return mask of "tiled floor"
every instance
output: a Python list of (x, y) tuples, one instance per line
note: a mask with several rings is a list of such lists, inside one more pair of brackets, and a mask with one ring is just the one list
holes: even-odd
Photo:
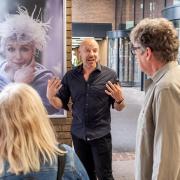
[(118, 112), (114, 110), (110, 111), (112, 112), (112, 134), (113, 154), (112, 158), (113, 162), (112, 164), (113, 168), (113, 173), (115, 180), (134, 180), (134, 163), (135, 153), (134, 155), (135, 145), (136, 132), (137, 122), (138, 117), (144, 98), (144, 92), (142, 92), (135, 88), (123, 88), (125, 97), (126, 107), (122, 112)]
[(112, 165), (113, 167), (113, 173), (115, 180), (134, 180), (134, 161), (135, 155), (132, 151), (132, 153), (126, 152), (128, 153), (124, 152), (126, 153), (113, 153), (113, 157), (112, 155), (113, 161)]
[(123, 161), (134, 160), (135, 156), (134, 152), (125, 152), (121, 153), (113, 153), (112, 157), (113, 161)]

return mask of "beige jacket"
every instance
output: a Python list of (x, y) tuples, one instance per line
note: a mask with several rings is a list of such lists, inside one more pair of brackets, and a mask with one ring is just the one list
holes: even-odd
[(161, 68), (151, 79), (147, 80), (146, 85), (147, 89), (146, 92), (145, 101), (139, 116), (138, 122), (136, 142), (136, 153), (135, 168), (136, 166), (135, 179), (138, 180), (180, 180), (180, 67), (177, 62), (170, 62)]

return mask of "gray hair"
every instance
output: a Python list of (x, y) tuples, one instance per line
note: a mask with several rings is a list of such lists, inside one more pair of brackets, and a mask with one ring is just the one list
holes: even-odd
[(176, 61), (177, 59), (179, 44), (179, 42), (176, 30), (171, 22), (164, 18), (156, 18), (152, 19), (148, 18), (145, 18), (139, 22), (131, 32), (130, 35), (130, 39), (132, 43), (133, 44), (137, 44), (143, 49), (147, 48), (148, 47), (153, 51), (155, 56), (158, 60), (167, 62), (170, 61)]

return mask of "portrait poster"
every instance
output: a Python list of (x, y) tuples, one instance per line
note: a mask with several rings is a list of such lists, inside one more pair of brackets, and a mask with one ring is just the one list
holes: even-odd
[(31, 85), (39, 94), (47, 111), (49, 116), (54, 118), (58, 117), (66, 117), (66, 111), (62, 109), (55, 109), (49, 102), (46, 96), (46, 93), (48, 80), (55, 76), (62, 78), (66, 70), (66, 37), (65, 29), (66, 25), (65, 6), (66, 8), (65, 0), (1, 0), (0, 13), (0, 91), (8, 84), (12, 82), (24, 82)]

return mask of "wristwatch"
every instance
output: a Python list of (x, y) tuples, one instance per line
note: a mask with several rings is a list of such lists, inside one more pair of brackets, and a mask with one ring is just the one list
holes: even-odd
[(122, 100), (116, 101), (115, 101), (117, 104), (121, 104), (124, 100), (124, 98), (120, 99)]

